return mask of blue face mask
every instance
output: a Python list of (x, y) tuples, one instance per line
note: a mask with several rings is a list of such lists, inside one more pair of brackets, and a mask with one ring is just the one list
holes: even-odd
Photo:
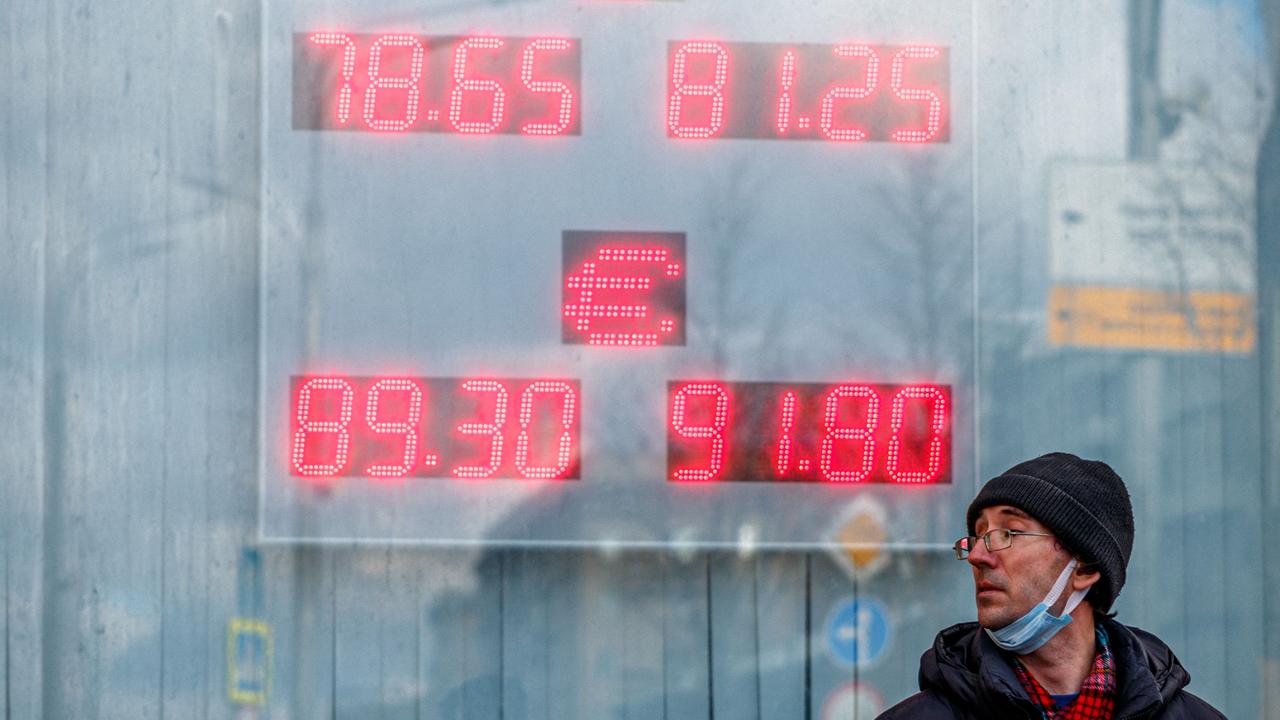
[(1064, 569), (1044, 600), (1019, 619), (997, 630), (985, 629), (988, 636), (1002, 649), (1021, 655), (1029, 654), (1043, 646), (1058, 632), (1072, 622), (1071, 613), (1087, 595), (1088, 587), (1073, 592), (1065, 605), (1061, 616), (1055, 617), (1049, 611), (1064, 590), (1078, 561), (1073, 558)]

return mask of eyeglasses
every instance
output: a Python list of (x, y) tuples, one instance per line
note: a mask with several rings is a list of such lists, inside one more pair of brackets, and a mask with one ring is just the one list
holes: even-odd
[(1011, 547), (1014, 536), (1033, 536), (1052, 537), (1053, 534), (1012, 530), (1001, 528), (991, 530), (980, 536), (968, 536), (957, 540), (953, 547), (957, 559), (962, 560), (967, 559), (977, 540), (981, 538), (986, 548), (990, 552), (1000, 551)]

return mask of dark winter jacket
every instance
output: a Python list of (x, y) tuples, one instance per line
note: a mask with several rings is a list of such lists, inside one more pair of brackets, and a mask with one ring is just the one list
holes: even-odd
[[(921, 691), (880, 715), (878, 720), (1039, 719), (1041, 715), (1023, 689), (1006, 657), (974, 621), (956, 625), (939, 632), (932, 648), (922, 655), (919, 677)], [(1205, 702), (1181, 689), (1190, 682), (1190, 676), (1167, 645), (1150, 633), (1108, 620), (1103, 620), (1117, 668), (1117, 692), (1114, 720), (1175, 720), (1225, 717)]]

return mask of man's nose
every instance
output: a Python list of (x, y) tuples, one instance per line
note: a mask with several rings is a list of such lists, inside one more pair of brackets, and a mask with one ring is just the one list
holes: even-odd
[(994, 554), (986, 548), (985, 543), (980, 537), (974, 544), (969, 553), (967, 559), (970, 564), (975, 567), (980, 566), (992, 567), (996, 564)]

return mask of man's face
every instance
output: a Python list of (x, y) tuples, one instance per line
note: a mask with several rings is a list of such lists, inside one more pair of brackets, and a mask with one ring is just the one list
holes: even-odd
[[(996, 552), (988, 551), (982, 541), (978, 540), (967, 558), (973, 572), (979, 624), (984, 628), (999, 629), (1018, 619), (1044, 599), (1071, 557), (1053, 537), (1027, 536), (1014, 536), (1010, 547)], [(1006, 505), (984, 508), (975, 525), (975, 535), (980, 536), (991, 530), (1000, 528), (1028, 532), (1051, 533), (1046, 527), (1018, 508)], [(1059, 614), (1064, 603), (1056, 600), (1052, 612)]]

